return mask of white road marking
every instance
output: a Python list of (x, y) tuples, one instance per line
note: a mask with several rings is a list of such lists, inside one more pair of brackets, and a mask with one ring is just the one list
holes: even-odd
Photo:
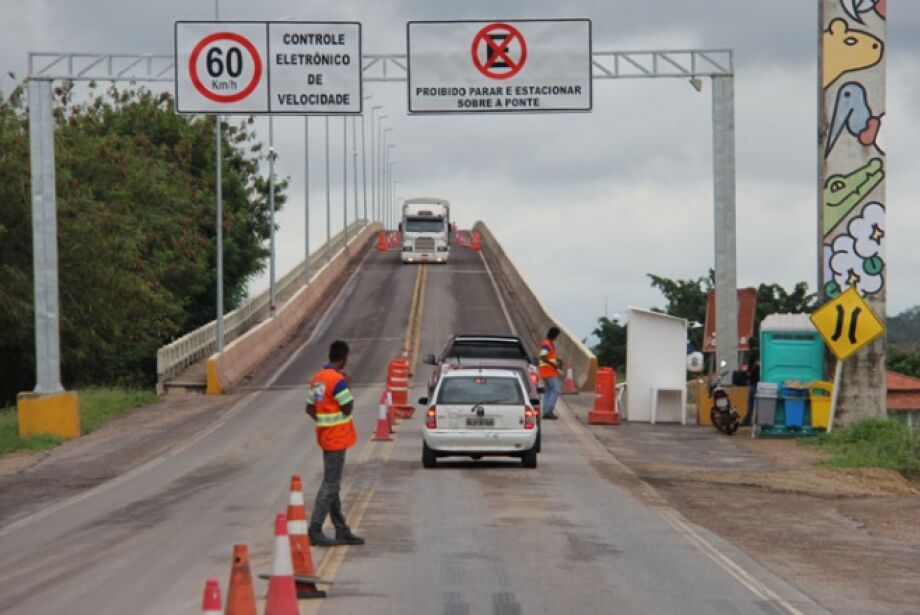
[(479, 254), (494, 289), (504, 315), (511, 331), (516, 337), (518, 334), (516, 328), (513, 323), (503, 297), (498, 287), (494, 276), (482, 252), (480, 250)]

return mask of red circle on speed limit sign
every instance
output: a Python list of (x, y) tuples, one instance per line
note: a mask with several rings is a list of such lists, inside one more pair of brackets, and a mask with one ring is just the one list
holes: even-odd
[[(209, 100), (220, 103), (230, 103), (243, 100), (257, 88), (262, 76), (262, 61), (256, 47), (245, 37), (233, 32), (216, 32), (202, 39), (194, 48), (189, 59), (189, 74), (194, 87)], [(209, 47), (205, 57), (205, 70), (208, 74), (205, 81), (199, 73), (198, 61), (201, 53)], [(248, 54), (251, 65), (251, 74), (245, 84), (241, 78), (246, 71), (246, 57), (240, 47)], [(231, 45), (227, 50), (213, 43), (228, 41), (239, 45)]]

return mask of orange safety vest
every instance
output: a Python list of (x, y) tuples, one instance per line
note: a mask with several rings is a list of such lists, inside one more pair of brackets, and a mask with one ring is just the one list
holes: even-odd
[(342, 406), (346, 405), (354, 400), (342, 373), (330, 366), (326, 366), (312, 378), (307, 396), (307, 403), (314, 406), (316, 413), (316, 435), (318, 444), (324, 451), (335, 451), (351, 448), (358, 440), (351, 416), (346, 416), (342, 411)]
[(544, 339), (540, 344), (539, 361), (538, 365), (541, 378), (553, 378), (559, 375), (557, 368), (557, 359), (555, 347), (552, 341), (548, 339)]

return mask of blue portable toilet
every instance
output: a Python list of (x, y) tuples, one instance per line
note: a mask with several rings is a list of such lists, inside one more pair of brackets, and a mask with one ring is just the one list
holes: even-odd
[(782, 386), (786, 380), (796, 380), (804, 382), (823, 380), (825, 343), (811, 322), (808, 314), (775, 314), (767, 316), (762, 322), (760, 329), (760, 345), (761, 381), (776, 383)]

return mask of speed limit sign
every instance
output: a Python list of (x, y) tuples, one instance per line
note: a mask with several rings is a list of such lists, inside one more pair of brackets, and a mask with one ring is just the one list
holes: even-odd
[(260, 23), (201, 22), (176, 22), (176, 87), (177, 111), (187, 113), (258, 113), (267, 111), (268, 93), (267, 77), (265, 67), (267, 52), (266, 27)]
[(256, 114), (359, 114), (362, 109), (362, 71), (361, 28), (358, 22), (222, 22), (180, 21), (175, 23), (175, 56), (176, 108), (179, 113)]

